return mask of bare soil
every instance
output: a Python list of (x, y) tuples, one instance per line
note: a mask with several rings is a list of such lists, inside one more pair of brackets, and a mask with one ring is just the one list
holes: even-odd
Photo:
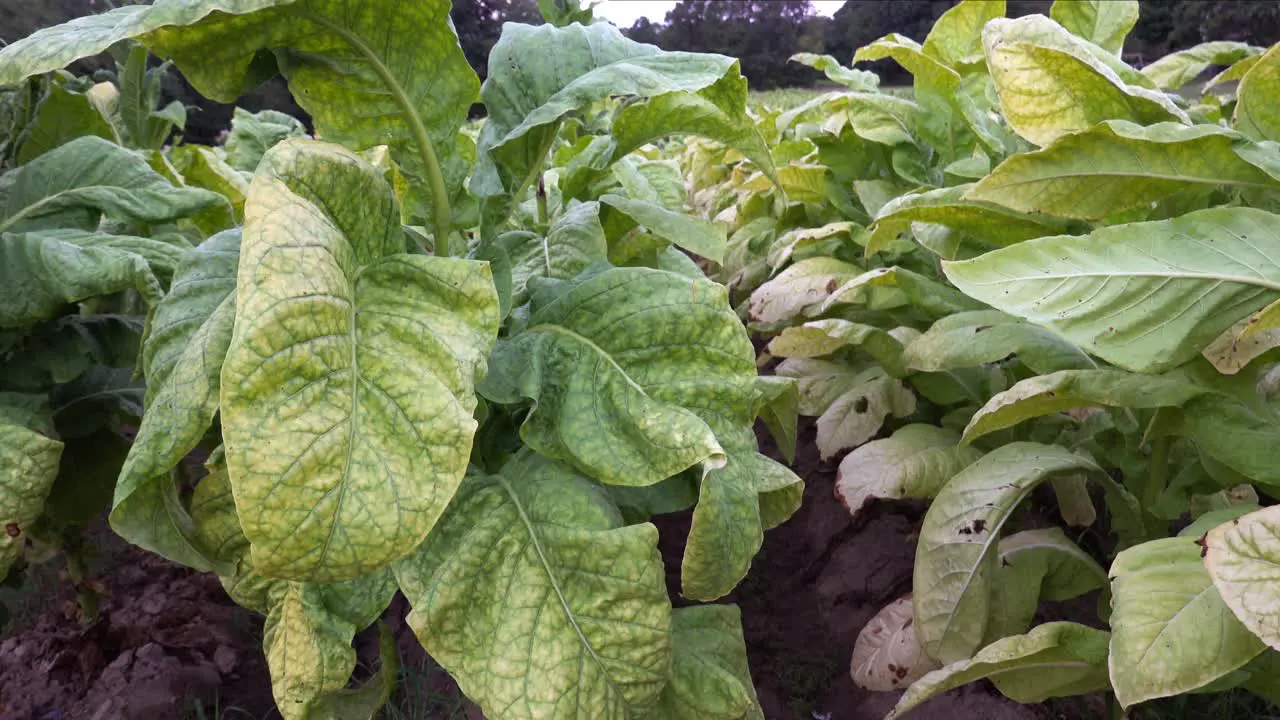
[[(261, 651), (262, 619), (234, 605), (213, 576), (196, 573), (125, 545), (101, 527), (93, 533), (101, 560), (97, 578), (103, 587), (102, 622), (86, 631), (79, 625), (69, 583), (56, 581), (28, 598), (27, 617), (19, 631), (0, 641), (0, 720), (148, 720), (221, 718), (242, 720), (278, 717), (273, 709), (267, 672)], [(879, 720), (896, 703), (897, 693), (870, 693), (854, 686), (849, 675), (849, 659), (859, 630), (880, 608), (909, 590), (916, 534), (923, 514), (923, 505), (895, 503), (872, 507), (857, 527), (833, 494), (836, 465), (818, 460), (811, 423), (803, 423), (795, 470), (807, 481), (804, 504), (793, 519), (766, 534), (764, 546), (745, 582), (725, 601), (741, 605), (751, 667), (762, 706), (769, 720)], [(421, 669), (404, 674), (401, 708), (416, 720), (452, 719), (483, 720), (474, 706), (462, 699), (448, 675), (436, 670), (402, 621), (408, 605), (399, 596), (388, 612), (388, 622), (397, 634), (404, 667)], [(1103, 717), (1103, 707), (1097, 698), (1056, 705), (1021, 706), (1003, 698), (989, 686), (977, 684), (935, 699), (912, 714), (920, 720), (1036, 720)], [(673, 597), (679, 605), (679, 565), (689, 521), (688, 512), (657, 518)], [(371, 663), (376, 653), (372, 636), (357, 638), (358, 653)], [(762, 432), (762, 447), (772, 452), (772, 440)]]

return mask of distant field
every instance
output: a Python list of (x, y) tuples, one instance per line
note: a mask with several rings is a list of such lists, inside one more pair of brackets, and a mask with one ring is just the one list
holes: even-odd
[[(785, 110), (798, 106), (823, 93), (844, 90), (842, 86), (830, 85), (798, 88), (784, 88), (760, 91), (750, 91), (748, 101), (752, 107), (764, 106)], [(881, 87), (882, 91), (902, 97), (911, 97), (912, 89), (908, 87)]]

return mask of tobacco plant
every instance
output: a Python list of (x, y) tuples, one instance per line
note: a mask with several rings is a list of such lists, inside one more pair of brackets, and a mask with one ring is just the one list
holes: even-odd
[[(409, 623), (427, 650), (491, 718), (758, 718), (736, 607), (723, 604), (672, 609), (651, 515), (693, 508), (679, 588), (689, 600), (720, 599), (744, 577), (767, 529), (787, 519), (800, 503), (801, 484), (793, 472), (757, 452), (753, 424), (762, 415), (786, 445), (795, 439), (795, 385), (785, 378), (757, 377), (753, 346), (723, 287), (705, 278), (685, 250), (719, 262), (725, 249), (724, 231), (687, 213), (677, 165), (657, 159), (654, 143), (670, 135), (702, 135), (732, 148), (777, 180), (768, 148), (745, 108), (746, 85), (735, 59), (671, 52), (629, 41), (574, 3), (547, 3), (560, 26), (505, 25), (482, 89), (462, 55), (444, 0), (414, 2), (322, 0), (157, 0), (43, 30), (0, 51), (0, 83), (18, 83), (130, 39), (171, 63), (205, 96), (225, 102), (278, 71), (315, 122), (316, 141), (277, 117), (239, 115), (225, 149), (180, 146), (127, 156), (170, 177), (148, 200), (189, 211), (213, 194), (231, 214), (190, 219), (203, 241), (180, 256), (168, 288), (144, 286), (153, 305), (140, 355), (146, 409), (114, 489), (110, 526), (131, 543), (220, 578), (233, 600), (266, 616), (264, 643), (276, 701), (285, 718), (370, 716), (389, 693), (387, 677), (348, 688), (357, 659), (351, 642), (402, 591), (412, 606)], [(67, 203), (86, 231), (102, 227), (92, 209), (139, 208), (100, 187)], [(183, 459), (206, 449), (208, 472), (189, 494)], [(488, 113), (478, 132), (465, 121), (477, 93)], [(56, 151), (76, 156), (96, 140), (77, 140)]]
[[(863, 629), (853, 653), (852, 678), (869, 690), (906, 690), (892, 715), (900, 715), (941, 692), (984, 678), (1019, 703), (1107, 690), (1117, 712), (1153, 698), (1239, 687), (1276, 699), (1275, 512), (1257, 508), (1277, 484), (1277, 465), (1267, 452), (1280, 430), (1274, 408), (1280, 215), (1280, 121), (1274, 94), (1280, 51), (1218, 41), (1176, 53), (1139, 71), (1122, 62), (1118, 52), (1138, 16), (1137, 2), (1055, 2), (1050, 15), (1006, 19), (1003, 1), (965, 0), (942, 16), (923, 43), (891, 34), (856, 52), (854, 62), (892, 58), (915, 77), (911, 100), (880, 91), (875, 76), (823, 57), (797, 56), (848, 88), (775, 116), (777, 177), (806, 177), (811, 193), (781, 192), (751, 178), (750, 162), (713, 147), (688, 146), (684, 154), (696, 191), (731, 229), (724, 279), (750, 293), (742, 308), (756, 329), (773, 335), (764, 359), (781, 358), (775, 373), (799, 380), (801, 414), (817, 416), (817, 445), (824, 458), (843, 454), (835, 493), (856, 517), (873, 501), (896, 498), (932, 499), (918, 540), (912, 593), (888, 606)], [(1034, 624), (1042, 602), (1068, 600), (1094, 590), (1102, 591), (1096, 622)], [(1212, 66), (1229, 66), (1194, 94), (1182, 87)]]

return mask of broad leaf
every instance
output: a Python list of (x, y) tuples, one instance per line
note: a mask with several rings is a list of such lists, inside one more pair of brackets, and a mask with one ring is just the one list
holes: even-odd
[(987, 629), (992, 586), (999, 566), (996, 549), (1001, 530), (1016, 506), (1040, 483), (1055, 476), (1084, 473), (1102, 475), (1098, 465), (1061, 447), (1031, 443), (1012, 443), (999, 448), (966, 467), (941, 489), (925, 517), (917, 550), (913, 582), (916, 625), (923, 649), (932, 657), (944, 663), (969, 658), (980, 646)]
[(1018, 532), (1002, 539), (998, 549), (999, 563), (991, 599), (991, 607), (984, 645), (1012, 635), (1023, 633), (1030, 629), (1041, 600), (1061, 602), (1107, 586), (1107, 573), (1096, 561), (1074, 543), (1058, 527)]
[(57, 474), (63, 443), (53, 439), (53, 424), (47, 400), (40, 396), (0, 392), (0, 530), (0, 577), (6, 575), (13, 562), (21, 555), (29, 528), (40, 516)]
[(1268, 412), (1220, 395), (1208, 395), (1188, 402), (1183, 413), (1183, 430), (1200, 450), (1250, 480), (1280, 487), (1280, 469), (1272, 458), (1273, 451), (1280, 439), (1280, 423)]
[(808, 322), (802, 325), (787, 328), (769, 343), (768, 350), (773, 356), (786, 358), (795, 357), (804, 358), (828, 355), (844, 347), (858, 347), (876, 359), (888, 373), (895, 377), (900, 377), (905, 374), (903, 367), (903, 345), (898, 336), (905, 336), (910, 333), (906, 329), (890, 332), (876, 327), (839, 319), (827, 319)]
[(1166, 538), (1141, 544), (1120, 553), (1111, 565), (1112, 594), (1110, 675), (1114, 693), (1124, 708), (1143, 701), (1193, 691), (1245, 665), (1264, 650), (1266, 646), (1236, 619), (1215, 588), (1201, 561), (1201, 549), (1193, 538)]
[(1053, 332), (1018, 320), (998, 311), (969, 311), (947, 316), (934, 323), (929, 330), (906, 345), (902, 354), (903, 362), (911, 369), (932, 372), (979, 366), (1009, 359), (1014, 355), (1035, 372), (1051, 372), (1064, 369), (1083, 369), (1096, 367), (1094, 362), (1072, 344)]
[(1264, 49), (1239, 42), (1229, 41), (1213, 41), (1199, 44), (1187, 49), (1166, 55), (1143, 67), (1141, 72), (1152, 80), (1159, 88), (1167, 90), (1176, 90), (1193, 81), (1211, 66), (1230, 66), (1245, 58), (1255, 56)]
[(16, 165), (24, 165), (47, 152), (83, 136), (96, 136), (111, 141), (118, 141), (110, 124), (88, 95), (72, 91), (64, 83), (50, 82), (47, 94), (41, 102), (22, 139)]
[(97, 230), (100, 218), (148, 223), (160, 223), (191, 215), (203, 209), (227, 202), (219, 194), (196, 188), (177, 188), (151, 168), (142, 156), (101, 138), (89, 136), (72, 141), (46, 153), (20, 169), (0, 204), (0, 231), (11, 232), (65, 228)]
[(1252, 65), (1240, 80), (1232, 125), (1242, 133), (1259, 140), (1280, 141), (1280, 114), (1277, 110), (1274, 100), (1280, 90), (1280, 46), (1273, 46)]
[(845, 457), (839, 467), (835, 488), (836, 496), (855, 518), (874, 499), (916, 498), (925, 499), (933, 498), (952, 477), (981, 457), (982, 453), (974, 448), (960, 444), (960, 435), (953, 431), (929, 425), (913, 424), (897, 429), (891, 437), (873, 441), (859, 447)]
[(236, 106), (231, 122), (231, 128), (225, 143), (227, 163), (239, 170), (251, 172), (255, 170), (266, 152), (276, 144), (292, 137), (302, 137), (306, 134), (304, 125), (292, 116), (273, 110), (264, 110), (254, 114)]
[(1014, 20), (996, 19), (986, 25), (983, 35), (987, 61), (1005, 118), (1012, 129), (1028, 141), (1041, 146), (1048, 144), (1065, 134), (1082, 130), (1104, 120), (1121, 119), (1145, 125), (1170, 120), (1188, 121), (1186, 114), (1161, 93), (1133, 83), (1151, 82), (1125, 65), (1109, 51), (1071, 35), (1058, 24), (1042, 16), (1032, 15)]
[(803, 52), (794, 54), (790, 57), (788, 61), (798, 63), (822, 72), (832, 81), (856, 91), (865, 92), (875, 92), (879, 89), (880, 78), (875, 73), (844, 67), (837, 59), (830, 55), (820, 55), (813, 53)]
[(924, 53), (940, 60), (944, 64), (954, 67), (969, 65), (983, 61), (982, 29), (988, 21), (1005, 16), (1006, 6), (1005, 0), (963, 0), (938, 18), (921, 47)]
[(1177, 407), (1206, 392), (1206, 388), (1194, 384), (1183, 377), (1143, 375), (1108, 369), (1087, 370), (1067, 370), (1022, 380), (1009, 389), (992, 397), (973, 417), (964, 431), (964, 442), (970, 442), (984, 435), (1011, 427), (1030, 419), (1083, 407), (1102, 406), (1125, 408)]
[[(972, 299), (949, 285), (928, 278), (905, 268), (893, 266), (866, 271), (846, 281), (834, 289), (828, 290), (826, 299), (816, 309), (823, 314), (836, 304), (866, 302), (869, 297), (873, 297), (876, 289), (892, 288), (901, 292), (901, 297), (931, 316), (939, 317), (955, 313), (987, 309), (982, 302)], [(846, 273), (835, 273), (836, 277), (842, 276)]]
[(147, 304), (155, 304), (162, 295), (160, 283), (143, 255), (130, 251), (130, 247), (152, 244), (166, 250), (173, 250), (156, 241), (118, 236), (107, 236), (76, 230), (62, 231), (46, 230), (33, 232), (0, 234), (0, 328), (26, 327), (58, 316), (66, 304), (131, 289), (136, 290)]
[(1107, 689), (1108, 632), (1068, 622), (1055, 622), (1039, 626), (1027, 634), (1005, 638), (981, 650), (971, 659), (961, 660), (926, 675), (909, 688), (888, 718), (897, 718), (931, 698), (950, 690), (989, 677), (1002, 693), (1020, 703), (1038, 703), (1050, 698), (1091, 693)]
[(1061, 232), (1064, 226), (1050, 218), (1023, 215), (988, 202), (968, 199), (971, 185), (958, 186), (899, 196), (890, 201), (879, 210), (866, 245), (867, 254), (884, 251), (899, 234), (906, 231), (916, 222), (934, 223), (971, 236), (986, 245), (1001, 247), (1038, 237)]
[(857, 447), (876, 436), (888, 417), (905, 418), (916, 411), (916, 397), (902, 381), (887, 375), (885, 370), (877, 366), (863, 371), (850, 379), (847, 390), (834, 400), (816, 422), (816, 443), (822, 459), (829, 459), (842, 450)]
[(708, 605), (680, 608), (672, 612), (672, 662), (671, 675), (656, 705), (641, 716), (655, 720), (764, 720), (751, 681), (738, 609), (731, 605)]
[(1050, 10), (1050, 17), (1072, 33), (1116, 54), (1120, 54), (1125, 38), (1137, 23), (1139, 16), (1139, 0), (1055, 0)]
[(725, 231), (719, 226), (683, 213), (673, 211), (652, 203), (611, 194), (607, 194), (600, 197), (600, 202), (619, 212), (657, 236), (697, 255), (719, 263), (723, 262), (726, 246)]
[(763, 323), (772, 323), (792, 318), (807, 307), (823, 301), (837, 291), (843, 285), (863, 274), (861, 268), (831, 257), (817, 257), (803, 260), (792, 265), (753, 292), (750, 300), (749, 313), (752, 320)]
[(249, 194), (236, 290), (235, 326), (221, 376), (221, 411), (228, 468), (254, 567), (263, 574), (301, 580), (333, 582), (358, 577), (408, 553), (427, 535), (463, 478), (475, 429), (473, 384), (482, 375), (498, 323), (498, 301), (487, 266), (477, 262), (407, 254), (395, 194), (379, 172), (350, 152), (330, 144), (293, 140), (276, 145), (263, 159)]
[(1037, 212), (1082, 219), (1101, 219), (1122, 211), (1142, 209), (1181, 190), (1222, 186), (1269, 190), (1280, 188), (1276, 180), (1238, 154), (1237, 149), (1248, 142), (1237, 133), (1213, 125), (1186, 126), (1165, 122), (1145, 128), (1123, 120), (1108, 120), (1081, 132), (1061, 137), (1042, 150), (1016, 155), (1003, 162), (969, 191), (965, 197), (1025, 212)]
[(857, 687), (878, 692), (892, 692), (912, 684), (929, 672), (939, 667), (938, 663), (924, 654), (916, 637), (913, 620), (912, 596), (908, 594), (883, 607), (861, 630), (855, 643), (851, 663), (851, 676)]
[(660, 700), (671, 666), (672, 620), (657, 546), (657, 530), (650, 524), (626, 526), (603, 490), (564, 465), (526, 452), (506, 465), (501, 475), (467, 480), (435, 530), (413, 554), (395, 566), (396, 578), (413, 607), (408, 621), (428, 653), (456, 678), (462, 690), (492, 718), (626, 718)]
[(1137, 371), (1162, 371), (1189, 361), (1233, 323), (1280, 297), (1280, 270), (1268, 249), (1280, 247), (1275, 215), (1248, 208), (1216, 208), (1191, 213), (1169, 220), (1101, 228), (1086, 237), (1062, 236), (1032, 240), (967, 261), (943, 263), (948, 278), (965, 293), (1009, 313), (1053, 329), (1084, 348), (1121, 367)]
[(1248, 630), (1273, 648), (1280, 645), (1280, 602), (1276, 582), (1280, 575), (1276, 558), (1280, 549), (1277, 528), (1280, 523), (1280, 506), (1273, 506), (1228, 521), (1224, 519), (1203, 538), (1205, 567), (1223, 601)]
[(507, 252), (511, 261), (512, 301), (515, 306), (523, 304), (529, 297), (531, 280), (538, 277), (570, 279), (597, 262), (606, 262), (608, 253), (607, 239), (599, 218), (599, 203), (592, 202), (574, 205), (554, 220), (545, 236), (525, 231), (515, 231), (500, 236), (499, 243)]
[(202, 570), (210, 570), (227, 561), (210, 548), (201, 546), (191, 519), (182, 506), (171, 472), (207, 433), (218, 407), (221, 369), (230, 342), (235, 315), (235, 287), (241, 237), (237, 229), (214, 236), (187, 254), (179, 267), (170, 291), (159, 304), (141, 357), (148, 384), (145, 413), (117, 484), (110, 519), (113, 530), (130, 542), (177, 562)]

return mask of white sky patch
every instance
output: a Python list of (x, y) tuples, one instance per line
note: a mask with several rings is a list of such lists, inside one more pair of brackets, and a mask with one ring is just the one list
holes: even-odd
[[(639, 17), (647, 17), (652, 23), (662, 23), (667, 12), (677, 5), (677, 0), (605, 0), (594, 8), (594, 16), (604, 18), (621, 28), (630, 28)], [(845, 0), (812, 0), (812, 4), (817, 14), (830, 17), (844, 5)]]

